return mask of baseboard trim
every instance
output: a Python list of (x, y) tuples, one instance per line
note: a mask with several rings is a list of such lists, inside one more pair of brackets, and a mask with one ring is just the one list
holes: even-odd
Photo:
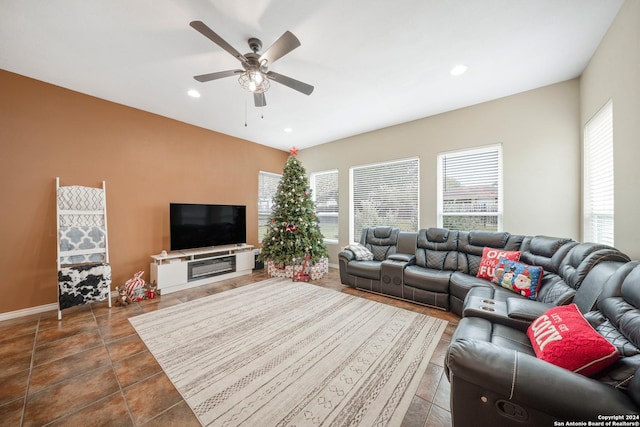
[(53, 310), (57, 310), (59, 304), (55, 303), (48, 304), (19, 310), (4, 313), (0, 313), (0, 321), (12, 319), (31, 315)]

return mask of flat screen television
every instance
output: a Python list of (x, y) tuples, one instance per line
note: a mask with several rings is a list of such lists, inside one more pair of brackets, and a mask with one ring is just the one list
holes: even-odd
[(170, 246), (172, 251), (225, 245), (246, 243), (246, 206), (233, 205), (188, 204), (180, 203), (170, 203)]

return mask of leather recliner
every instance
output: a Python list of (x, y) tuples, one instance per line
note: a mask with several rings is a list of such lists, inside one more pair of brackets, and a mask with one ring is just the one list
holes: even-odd
[(451, 411), (453, 427), (480, 426), (533, 426), (552, 425), (556, 422), (579, 421), (602, 421), (602, 416), (611, 415), (636, 414), (640, 413), (640, 262), (634, 260), (619, 267), (608, 280), (595, 310), (584, 316), (597, 331), (618, 348), (622, 357), (606, 370), (590, 378), (537, 359), (525, 331), (478, 317), (466, 317), (461, 320), (453, 336), (445, 357), (445, 369), (451, 385)]

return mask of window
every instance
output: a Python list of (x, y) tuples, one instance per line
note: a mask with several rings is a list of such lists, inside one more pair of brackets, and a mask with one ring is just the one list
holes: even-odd
[(583, 240), (614, 246), (614, 176), (613, 153), (613, 122), (612, 118), (613, 112), (612, 103), (610, 100), (584, 127), (584, 175)]
[(352, 241), (359, 242), (362, 228), (376, 226), (389, 226), (399, 228), (403, 231), (417, 231), (419, 215), (419, 158), (409, 159), (351, 168), (351, 175), (350, 228)]
[(326, 241), (337, 243), (338, 239), (338, 177), (338, 170), (329, 171), (313, 173), (310, 178), (313, 198), (315, 203), (316, 211), (320, 224), (320, 229)]
[(477, 230), (498, 231), (502, 229), (502, 152), (500, 144), (481, 148), (438, 154), (438, 227), (460, 230)]
[(258, 241), (261, 242), (267, 231), (268, 222), (272, 212), (273, 198), (276, 194), (278, 185), (282, 175), (260, 171), (259, 175), (258, 202)]

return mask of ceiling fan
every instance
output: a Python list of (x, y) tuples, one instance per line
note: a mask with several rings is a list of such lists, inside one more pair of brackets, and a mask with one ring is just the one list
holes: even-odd
[(301, 43), (293, 33), (287, 31), (279, 38), (262, 54), (258, 53), (262, 47), (262, 42), (256, 38), (251, 38), (247, 41), (252, 52), (243, 55), (239, 52), (201, 21), (192, 21), (189, 25), (239, 60), (243, 69), (229, 70), (194, 76), (197, 81), (206, 82), (226, 77), (237, 76), (240, 84), (243, 88), (253, 93), (255, 106), (260, 107), (266, 106), (265, 92), (270, 88), (270, 79), (304, 94), (309, 95), (315, 90), (313, 86), (281, 74), (268, 70), (269, 66), (282, 57), (301, 45)]

